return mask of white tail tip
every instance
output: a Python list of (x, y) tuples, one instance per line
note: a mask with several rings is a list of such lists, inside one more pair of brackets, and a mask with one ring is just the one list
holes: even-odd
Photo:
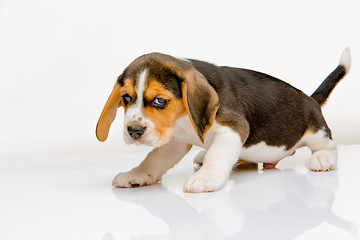
[(341, 56), (341, 57), (339, 65), (344, 66), (346, 72), (347, 74), (350, 69), (351, 63), (351, 57), (350, 48), (346, 48), (343, 52)]

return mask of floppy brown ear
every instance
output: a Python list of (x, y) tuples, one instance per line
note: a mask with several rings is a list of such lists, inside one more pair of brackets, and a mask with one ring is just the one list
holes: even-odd
[(219, 107), (219, 99), (217, 94), (213, 87), (211, 86), (203, 75), (195, 69), (191, 69), (183, 74), (184, 81), (182, 83), (182, 92), (184, 104), (187, 113), (200, 140), (204, 143), (205, 135), (212, 125), (215, 119), (216, 114)]
[(116, 116), (117, 110), (117, 108), (121, 106), (121, 101), (122, 99), (120, 89), (121, 88), (119, 83), (117, 82), (114, 87), (113, 91), (108, 99), (99, 119), (97, 124), (96, 131), (96, 135), (98, 140), (103, 142), (107, 139), (110, 127)]

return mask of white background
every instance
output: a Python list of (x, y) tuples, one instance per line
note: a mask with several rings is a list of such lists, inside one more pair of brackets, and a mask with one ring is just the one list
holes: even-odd
[(119, 74), (134, 58), (146, 53), (157, 51), (180, 57), (196, 58), (219, 64), (253, 69), (270, 74), (288, 82), (308, 94), (312, 93), (323, 80), (337, 65), (343, 48), (350, 46), (352, 55), (352, 68), (348, 76), (338, 85), (324, 109), (324, 114), (336, 140), (341, 144), (360, 144), (360, 115), (358, 110), (360, 82), (359, 60), (360, 52), (360, 0), (316, 1), (311, 0), (293, 1), (280, 0), (276, 1), (131, 1), (108, 0), (96, 1), (74, 0), (51, 1), (47, 0), (1, 0), (0, 5), (0, 157), (13, 157), (64, 154), (75, 154), (125, 151), (139, 149), (124, 145), (122, 138), (122, 113), (120, 109), (106, 143), (96, 141), (95, 132), (96, 122)]

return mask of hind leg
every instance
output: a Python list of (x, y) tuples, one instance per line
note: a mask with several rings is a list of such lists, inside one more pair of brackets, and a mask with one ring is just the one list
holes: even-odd
[(326, 136), (325, 131), (319, 130), (318, 132), (305, 136), (306, 140), (304, 144), (310, 148), (312, 152), (311, 157), (307, 161), (307, 166), (310, 170), (315, 171), (326, 171), (335, 170), (337, 163), (337, 146), (335, 142), (328, 136)]
[(194, 159), (193, 161), (195, 162), (193, 163), (201, 167), (203, 164), (204, 157), (206, 153), (206, 150), (201, 150), (203, 151), (200, 151)]

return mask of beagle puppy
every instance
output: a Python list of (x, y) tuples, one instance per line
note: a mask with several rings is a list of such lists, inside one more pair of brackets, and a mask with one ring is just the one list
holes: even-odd
[(124, 140), (128, 144), (141, 144), (154, 147), (141, 164), (128, 172), (117, 175), (113, 181), (114, 187), (135, 187), (149, 185), (161, 180), (162, 176), (183, 158), (193, 145), (206, 149), (195, 158), (195, 162), (203, 166), (187, 180), (184, 186), (184, 192), (211, 192), (221, 189), (227, 181), (234, 165), (240, 160), (252, 163), (263, 163), (264, 168), (272, 168), (282, 159), (295, 153), (296, 148), (307, 146), (313, 152), (306, 164), (311, 171), (326, 171), (335, 169), (337, 162), (337, 145), (332, 139), (331, 132), (321, 112), (321, 108), (336, 85), (349, 71), (351, 59), (350, 50), (346, 49), (342, 54), (339, 66), (330, 74), (310, 97), (285, 82), (263, 73), (245, 69), (214, 65), (206, 62), (190, 59), (185, 60), (159, 53), (152, 53), (141, 56), (131, 63), (118, 78), (98, 121), (96, 134), (99, 141), (106, 141), (110, 126), (114, 120), (119, 107), (125, 108), (125, 119), (123, 131)]

